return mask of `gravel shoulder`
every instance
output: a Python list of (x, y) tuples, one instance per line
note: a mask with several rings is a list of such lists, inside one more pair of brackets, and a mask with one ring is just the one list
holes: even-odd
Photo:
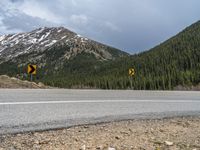
[(0, 136), (0, 150), (4, 150), (10, 149), (15, 150), (19, 149), (25, 150), (29, 149), (54, 150), (117, 150), (182, 150), (200, 150), (200, 117), (177, 117), (175, 118), (155, 119), (135, 120), (123, 121), (117, 122), (105, 123), (93, 125), (86, 125), (73, 127), (65, 129), (54, 130), (50, 131), (34, 132), (29, 132), (22, 134), (6, 135)]

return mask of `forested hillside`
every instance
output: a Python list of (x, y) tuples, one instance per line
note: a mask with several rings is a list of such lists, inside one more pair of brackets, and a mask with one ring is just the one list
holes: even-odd
[[(164, 90), (170, 90), (179, 85), (187, 86), (194, 85), (194, 86), (200, 83), (200, 22), (198, 22), (187, 28), (182, 32), (163, 43), (157, 46), (149, 51), (145, 52), (129, 57), (123, 58), (113, 61), (109, 61), (105, 63), (98, 63), (88, 62), (87, 57), (83, 58), (77, 58), (73, 64), (77, 65), (70, 65), (70, 63), (66, 64), (65, 68), (71, 68), (71, 70), (62, 71), (62, 73), (58, 73), (57, 77), (53, 76), (44, 79), (45, 82), (51, 85), (70, 88), (73, 87), (91, 87), (107, 89), (148, 89), (157, 90), (155, 89)], [(136, 73), (134, 77), (128, 77), (128, 68), (135, 68)]]
[[(37, 80), (49, 85), (52, 86), (68, 88), (90, 88), (113, 89), (126, 89), (149, 90), (170, 90), (179, 85), (185, 86), (196, 85), (200, 83), (200, 21), (199, 21), (165, 42), (146, 52), (130, 56), (126, 56), (112, 60), (103, 61), (95, 59), (94, 54), (85, 53), (83, 52), (61, 63), (59, 68), (59, 63), (54, 63), (56, 61), (56, 55), (62, 55), (62, 48), (57, 47), (45, 55), (54, 55), (53, 60), (48, 60), (48, 65), (41, 67), (38, 71)], [(7, 62), (0, 66), (5, 71), (0, 71), (1, 74), (5, 72), (13, 74), (13, 70), (20, 72), (15, 67)], [(128, 74), (128, 68), (134, 68), (136, 73), (134, 77), (130, 77)], [(11, 67), (14, 69), (7, 69)], [(21, 68), (23, 71), (25, 68)]]

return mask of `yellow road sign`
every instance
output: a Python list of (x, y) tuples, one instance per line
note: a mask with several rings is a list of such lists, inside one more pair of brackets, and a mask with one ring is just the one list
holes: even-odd
[(27, 73), (30, 74), (35, 75), (36, 73), (36, 67), (37, 69), (36, 65), (28, 65), (28, 68)]
[(134, 76), (135, 74), (135, 70), (132, 68), (129, 69), (129, 74), (130, 76)]

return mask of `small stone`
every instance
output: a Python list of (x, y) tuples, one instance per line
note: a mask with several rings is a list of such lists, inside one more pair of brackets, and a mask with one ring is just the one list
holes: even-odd
[(39, 141), (39, 143), (40, 145), (45, 144), (47, 144), (51, 141), (49, 140), (41, 140), (43, 141)]
[(35, 140), (34, 143), (35, 144), (39, 145), (40, 141), (39, 143), (39, 140)]
[(117, 150), (115, 148), (111, 147), (109, 147), (108, 150)]
[(90, 127), (86, 125), (82, 127), (84, 127), (86, 129)]
[(40, 146), (36, 144), (34, 144), (33, 147), (34, 150), (39, 150), (40, 148)]
[(62, 133), (65, 134), (68, 132), (65, 130), (63, 130)]
[(165, 144), (168, 146), (172, 146), (173, 144), (173, 142), (167, 141), (165, 141)]
[(184, 127), (189, 127), (190, 125), (190, 123), (189, 122), (185, 122)]
[(82, 150), (86, 150), (86, 145), (84, 145), (79, 149)]
[(104, 148), (102, 146), (98, 146), (97, 145), (96, 150), (102, 150)]
[(130, 130), (128, 131), (132, 133), (133, 132), (132, 129), (128, 129)]
[(162, 129), (158, 130), (163, 133), (164, 132), (166, 132)]
[(13, 147), (13, 146), (8, 149), (10, 150), (16, 150), (16, 147)]
[(43, 83), (39, 82), (38, 85), (40, 87), (45, 87), (45, 85)]
[(150, 130), (151, 133), (154, 133), (154, 129), (152, 127)]

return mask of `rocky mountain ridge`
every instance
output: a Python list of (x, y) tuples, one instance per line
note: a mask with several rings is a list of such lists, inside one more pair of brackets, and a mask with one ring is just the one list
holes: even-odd
[[(102, 60), (107, 60), (114, 59), (115, 56), (113, 56), (112, 52), (108, 51), (108, 46), (105, 45), (94, 41), (73, 32), (63, 27), (53, 27), (51, 28), (43, 27), (30, 32), (14, 34), (4, 35), (0, 36), (0, 63), (10, 61), (15, 61), (15, 58), (26, 54), (37, 53), (41, 53), (47, 51), (52, 48), (60, 46), (67, 47), (64, 52), (63, 59), (69, 59), (74, 56), (83, 52), (91, 54), (93, 54), (97, 59)], [(125, 54), (125, 53), (118, 51), (119, 52), (119, 56)]]

